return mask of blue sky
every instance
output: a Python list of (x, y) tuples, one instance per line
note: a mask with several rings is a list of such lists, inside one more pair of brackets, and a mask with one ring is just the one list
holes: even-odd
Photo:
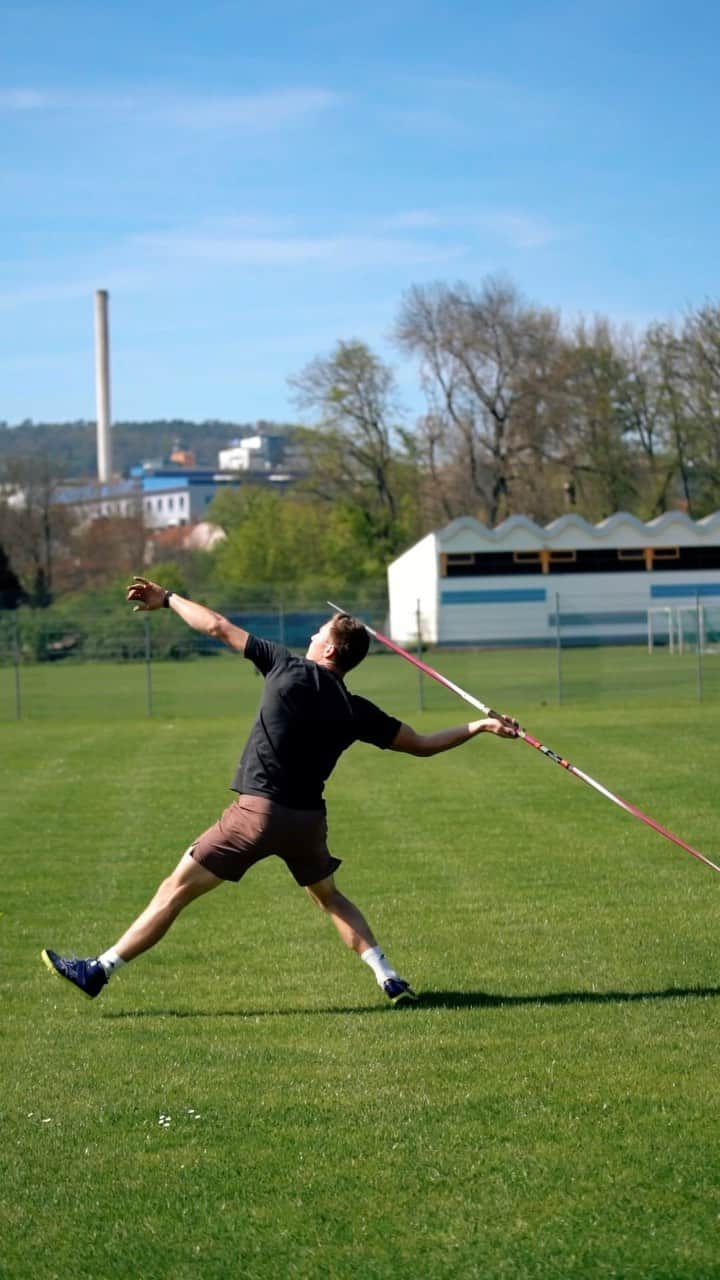
[(395, 365), (408, 407), (419, 405), (414, 369), (393, 350), (389, 337), (404, 290), (416, 283), (461, 280), (478, 285), (486, 274), (506, 273), (530, 300), (560, 308), (566, 319), (599, 312), (636, 327), (718, 297), (718, 134), (720, 10), (708, 0), (546, 3), (542, 0), (389, 0), (348, 7), (334, 3), (99, 0), (0, 3), (0, 420), (94, 418), (93, 292), (110, 289), (114, 419), (165, 417), (286, 420), (294, 416), (286, 379), (341, 338), (361, 337)]

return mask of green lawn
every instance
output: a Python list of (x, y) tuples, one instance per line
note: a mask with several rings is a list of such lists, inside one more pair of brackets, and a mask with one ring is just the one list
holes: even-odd
[[(242, 661), (223, 658), (155, 668), (153, 718), (145, 714), (143, 667), (65, 665), (23, 671), (25, 719), (16, 724), (2, 704), (3, 818), (0, 1276), (20, 1280), (265, 1280), (536, 1277), (710, 1277), (720, 1275), (720, 1108), (717, 1095), (720, 974), (717, 941), (719, 877), (522, 744), (483, 738), (434, 760), (418, 761), (357, 746), (342, 761), (329, 789), (331, 849), (345, 860), (338, 882), (366, 911), (389, 955), (423, 994), (419, 1008), (387, 1009), (367, 969), (341, 947), (328, 923), (274, 860), (192, 906), (156, 950), (122, 971), (95, 1003), (55, 980), (39, 962), (43, 945), (90, 954), (111, 944), (194, 836), (218, 816), (261, 685)], [(429, 659), (479, 696), (521, 716), (529, 730), (717, 861), (720, 754), (714, 706), (693, 701), (693, 668), (658, 664), (654, 695), (639, 653), (579, 654), (571, 673), (575, 700), (558, 705), (542, 679), (555, 655), (446, 653)], [(435, 686), (426, 686), (427, 711), (417, 711), (417, 675), (398, 659), (378, 657), (359, 670), (352, 684), (422, 729), (465, 720), (469, 710)], [(0, 673), (8, 697), (12, 672)]]

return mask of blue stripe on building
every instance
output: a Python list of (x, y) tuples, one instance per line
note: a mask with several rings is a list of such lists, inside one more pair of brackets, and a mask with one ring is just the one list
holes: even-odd
[[(502, 649), (507, 648), (520, 649), (541, 648), (546, 649), (555, 648), (556, 641), (546, 635), (542, 636), (508, 637), (495, 637), (489, 640), (480, 638), (468, 639), (443, 639), (438, 642), (440, 647), (448, 649)], [(647, 630), (639, 632), (628, 632), (620, 636), (604, 633), (562, 636), (562, 649), (613, 647), (647, 644)]]
[(692, 598), (706, 596), (720, 596), (720, 583), (700, 583), (696, 584), (660, 584), (651, 586), (651, 595), (653, 599), (686, 598)]
[[(647, 623), (647, 611), (607, 611), (605, 612), (571, 613), (559, 613), (559, 626), (622, 625), (642, 625)], [(555, 628), (558, 624), (558, 615), (552, 612), (548, 617), (548, 625)]]
[(535, 588), (515, 588), (513, 589), (497, 589), (454, 591), (442, 591), (440, 599), (442, 605), (456, 605), (501, 603), (505, 604), (535, 602), (544, 602), (547, 598), (547, 593), (545, 589)]

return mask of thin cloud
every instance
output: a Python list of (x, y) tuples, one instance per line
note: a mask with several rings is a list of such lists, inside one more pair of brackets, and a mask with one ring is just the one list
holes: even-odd
[(386, 228), (394, 230), (435, 230), (452, 225), (448, 216), (432, 210), (414, 209), (399, 212), (383, 219), (383, 224)]
[(77, 275), (71, 279), (43, 282), (0, 290), (0, 310), (10, 310), (21, 307), (55, 303), (79, 299), (90, 299), (98, 288), (106, 288), (112, 291), (137, 292), (152, 284), (152, 278), (142, 271), (131, 268), (125, 269), (120, 268), (109, 271), (100, 269), (94, 276), (87, 272), (83, 276)]
[(500, 211), (478, 215), (477, 224), (480, 229), (485, 229), (517, 248), (533, 248), (543, 246), (560, 238), (560, 234), (542, 219), (529, 215)]
[(312, 88), (287, 88), (240, 95), (184, 94), (138, 91), (111, 93), (48, 91), (31, 88), (17, 88), (0, 91), (0, 112), (22, 112), (75, 113), (132, 117), (199, 130), (233, 129), (248, 132), (265, 132), (286, 128), (330, 110), (342, 101), (341, 95), (329, 90)]
[(410, 231), (434, 233), (452, 232), (456, 236), (460, 233), (465, 239), (470, 235), (474, 238), (478, 233), (491, 236), (515, 248), (526, 249), (540, 247), (563, 238), (562, 232), (537, 215), (509, 210), (449, 210), (411, 209), (390, 215), (382, 220), (381, 225), (389, 231)]
[(395, 82), (403, 89), (403, 97), (433, 107), (450, 107), (464, 116), (469, 112), (480, 111), (485, 118), (514, 120), (535, 128), (545, 126), (561, 112), (562, 97), (558, 90), (546, 87), (539, 93), (523, 82), (501, 75), (487, 74), (472, 76), (428, 72), (401, 77)]
[(363, 269), (376, 267), (426, 265), (457, 260), (464, 253), (461, 246), (445, 246), (408, 238), (366, 235), (344, 235), (324, 237), (300, 236), (261, 236), (169, 233), (165, 235), (142, 235), (134, 238), (138, 248), (159, 256), (188, 261), (201, 261), (230, 266), (290, 267), (314, 264), (331, 268)]
[(32, 89), (0, 90), (0, 110), (21, 112), (26, 111), (33, 111), (45, 109), (52, 105), (51, 97), (46, 93)]
[(153, 108), (158, 117), (189, 128), (200, 129), (230, 128), (245, 130), (276, 130), (299, 123), (311, 116), (315, 116), (336, 106), (341, 100), (338, 94), (320, 89), (293, 90), (289, 89), (243, 96), (228, 96), (169, 99)]

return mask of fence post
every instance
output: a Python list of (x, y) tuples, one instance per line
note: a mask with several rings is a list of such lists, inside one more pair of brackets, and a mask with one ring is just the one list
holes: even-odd
[(147, 715), (152, 717), (153, 711), (152, 665), (151, 634), (150, 619), (146, 612), (144, 618), (145, 640), (145, 660), (146, 682), (146, 699)]
[(19, 631), (16, 610), (13, 614), (12, 645), (12, 656), (14, 672), (15, 700), (16, 719), (20, 721), (22, 712), (21, 703), (20, 662), (20, 654)]
[(696, 595), (696, 623), (697, 645), (697, 694), (698, 702), (703, 702), (703, 663), (702, 658), (704, 623), (703, 611), (699, 595)]
[[(422, 660), (423, 649), (422, 636), (421, 601), (417, 598), (416, 607), (417, 652), (418, 659)], [(418, 668), (418, 706), (420, 711), (424, 711), (425, 707), (424, 695), (423, 672)]]
[(560, 600), (559, 593), (555, 592), (555, 623), (556, 655), (556, 678), (557, 700), (560, 706), (563, 700), (562, 675), (562, 658), (561, 637), (560, 614)]

